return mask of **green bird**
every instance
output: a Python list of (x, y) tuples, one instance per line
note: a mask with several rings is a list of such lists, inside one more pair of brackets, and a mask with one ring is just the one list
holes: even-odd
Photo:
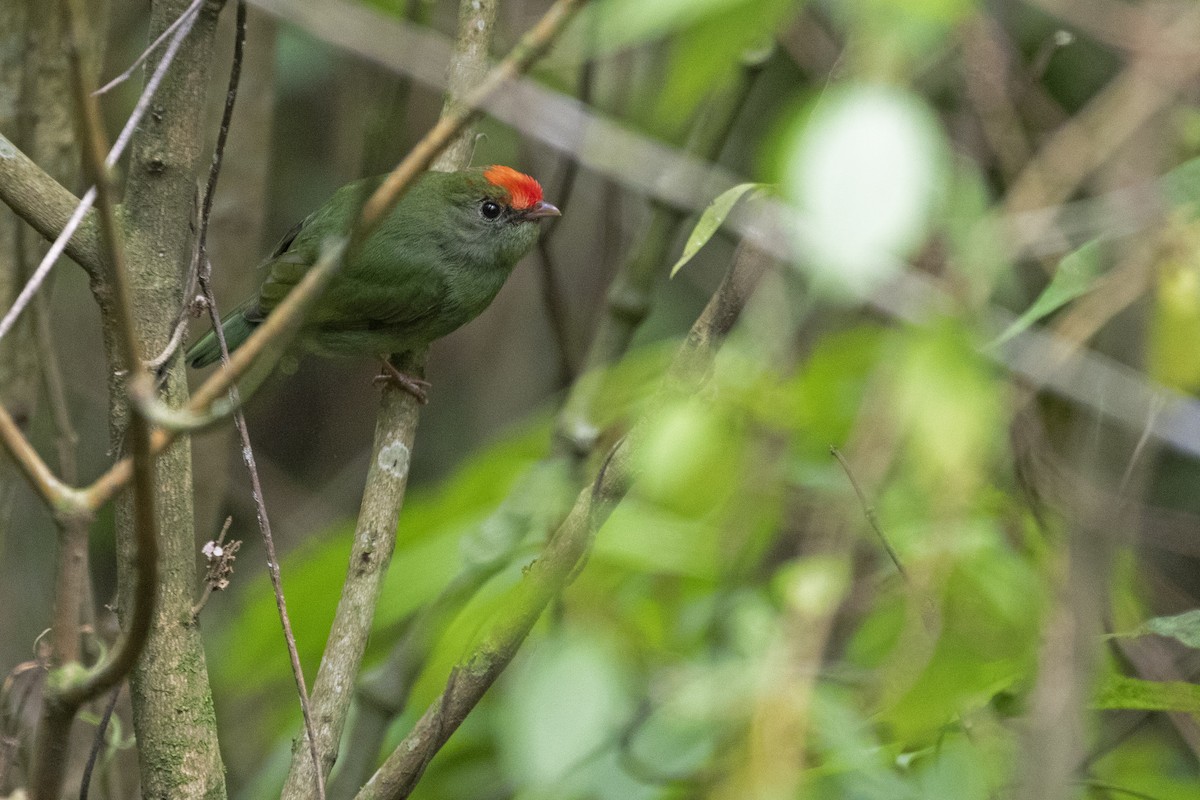
[[(347, 259), (303, 322), (298, 339), (304, 348), (323, 355), (367, 355), (381, 358), (389, 377), (424, 403), (426, 382), (398, 371), (388, 360), (388, 355), (420, 350), (476, 317), (490, 304), (519, 260), (536, 244), (539, 219), (560, 215), (559, 209), (542, 199), (542, 188), (535, 179), (508, 167), (498, 165), (455, 172), (425, 172), (386, 217)], [(382, 182), (382, 176), (343, 185), (324, 205), (288, 232), (261, 267), (266, 275), (257, 293), (222, 318), (222, 328), (230, 352), (243, 343), (317, 261), (325, 240), (347, 233), (362, 201)], [(202, 367), (220, 360), (220, 347), (214, 332), (208, 332), (186, 352), (192, 367)]]

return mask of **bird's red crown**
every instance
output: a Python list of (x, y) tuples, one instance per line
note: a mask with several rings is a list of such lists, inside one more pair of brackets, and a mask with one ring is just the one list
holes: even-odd
[(543, 196), (542, 188), (537, 180), (527, 175), (506, 166), (494, 165), (484, 170), (484, 176), (490, 183), (507, 191), (510, 197), (510, 204), (514, 209), (521, 210), (527, 209), (542, 200)]

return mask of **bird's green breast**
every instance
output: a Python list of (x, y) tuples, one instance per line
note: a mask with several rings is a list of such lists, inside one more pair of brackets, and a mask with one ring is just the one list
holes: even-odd
[[(349, 256), (306, 322), (304, 337), (312, 349), (329, 354), (391, 353), (421, 348), (475, 318), (493, 300), (517, 262), (536, 242), (536, 224), (509, 224), (505, 227), (489, 226), (478, 217), (476, 196), (471, 187), (454, 186), (452, 191), (438, 191), (445, 178), (431, 173), (413, 188), (361, 246)], [(295, 284), (287, 259), (313, 264), (325, 238), (343, 231), (361, 195), (371, 187), (360, 182), (344, 188), (324, 207), (310, 218), (276, 265), (282, 283)], [(268, 281), (263, 288), (264, 294), (270, 291)]]

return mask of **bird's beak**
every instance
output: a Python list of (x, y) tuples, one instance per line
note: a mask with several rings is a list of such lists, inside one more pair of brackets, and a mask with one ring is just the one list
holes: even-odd
[(527, 220), (535, 220), (546, 217), (556, 217), (561, 216), (560, 210), (555, 206), (544, 201), (539, 201), (521, 214)]

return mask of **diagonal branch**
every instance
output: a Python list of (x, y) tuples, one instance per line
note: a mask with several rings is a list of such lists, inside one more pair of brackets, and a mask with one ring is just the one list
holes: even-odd
[[(0, 134), (0, 199), (47, 240), (53, 240), (62, 230), (81, 201), (29, 158), (7, 138)], [(99, 237), (95, 214), (90, 212), (85, 218), (76, 234), (67, 245), (66, 254), (78, 263), (95, 279), (101, 276), (104, 265), (103, 245)]]

